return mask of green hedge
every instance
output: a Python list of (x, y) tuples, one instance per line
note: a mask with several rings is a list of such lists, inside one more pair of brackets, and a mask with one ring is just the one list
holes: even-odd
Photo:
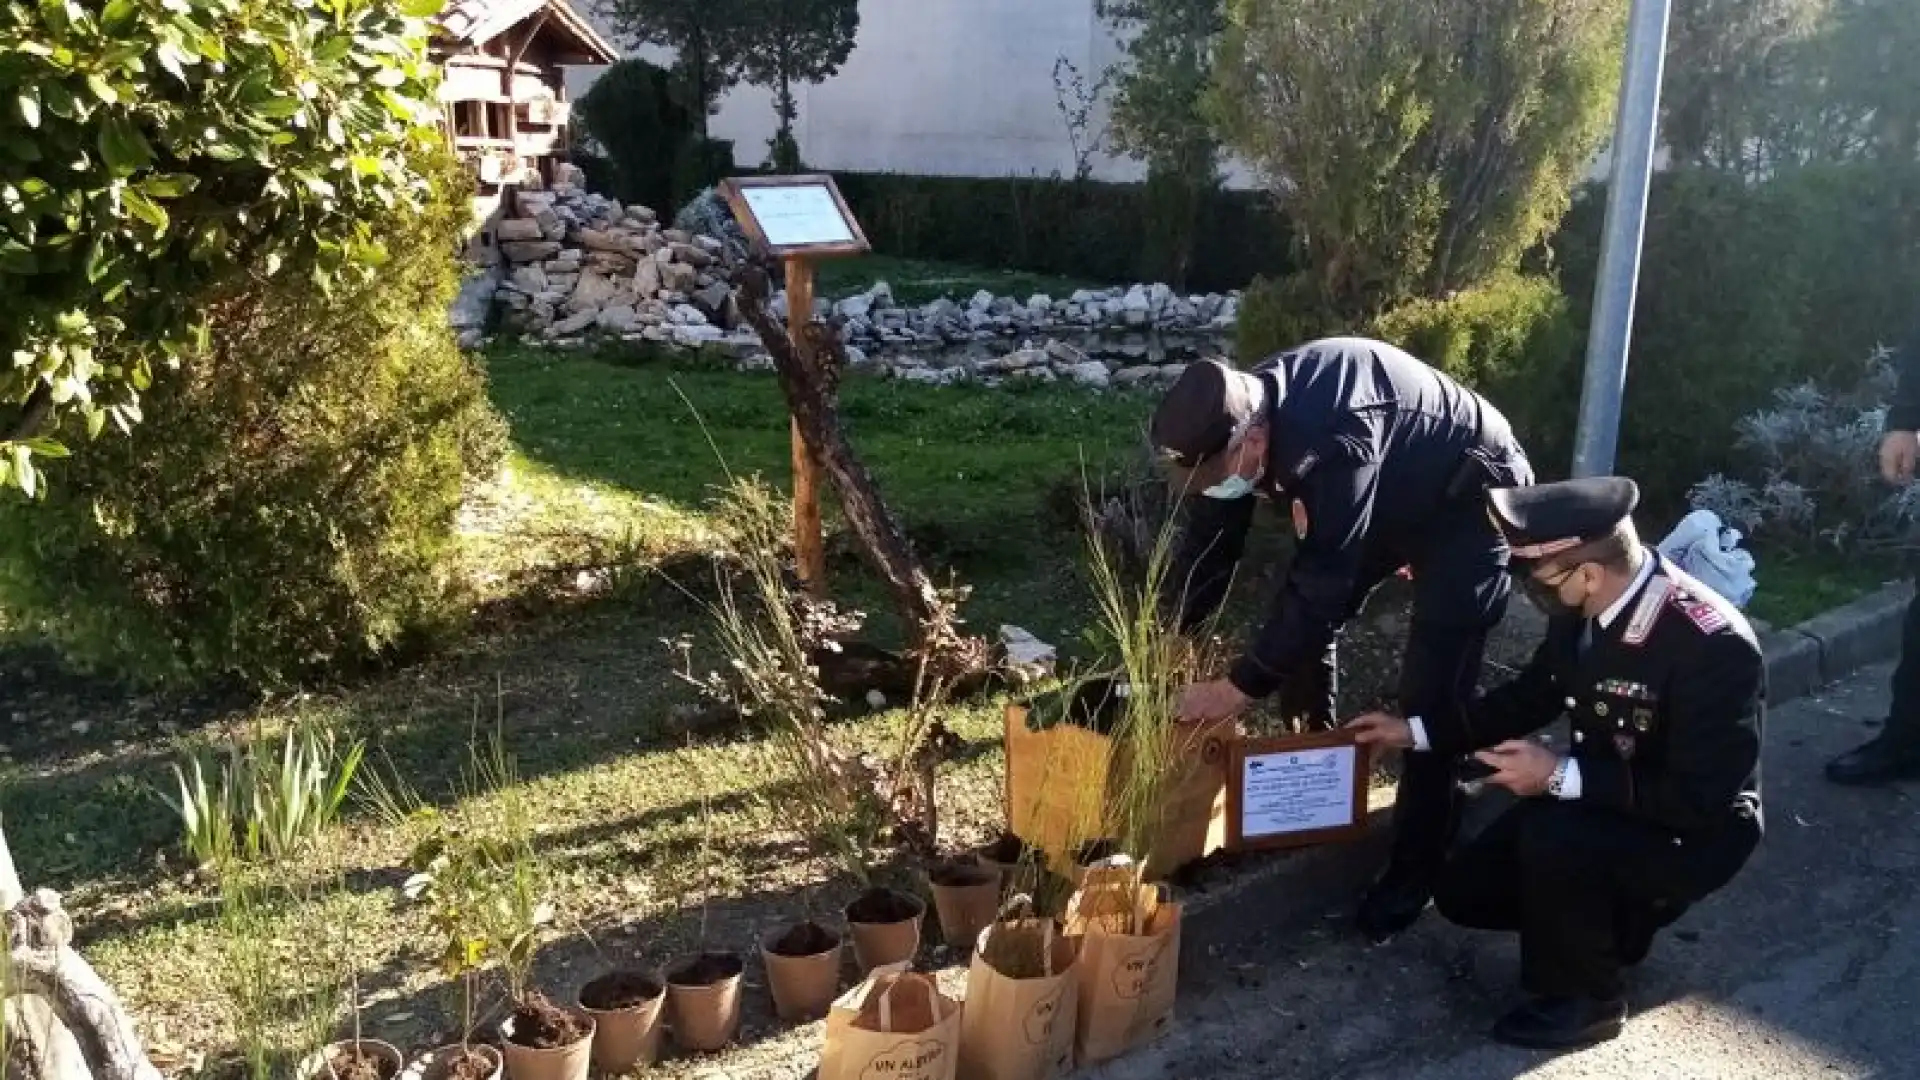
[(133, 437), (81, 442), (42, 504), (0, 499), (0, 604), (16, 630), (48, 642), (75, 664), (151, 683), (187, 683), (225, 676), (265, 686), (376, 658), (454, 626), (469, 607), (455, 563), (457, 514), (468, 477), (491, 474), (505, 450), (505, 427), (488, 403), (483, 373), (456, 346), (443, 316), (460, 280), (455, 247), (470, 214), (467, 190), (449, 161), (439, 161), (439, 194), (427, 214), (399, 211), (374, 224), (393, 256), (371, 283), (325, 296), (291, 268), (242, 288), (196, 297), (210, 316), (210, 347), (155, 381)]
[[(1659, 175), (1652, 191), (1628, 374), (1618, 468), (1640, 480), (1657, 512), (1679, 508), (1690, 485), (1733, 463), (1735, 423), (1768, 401), (1775, 388), (1809, 379), (1824, 382), (1851, 370), (1874, 344), (1895, 342), (1920, 316), (1920, 168), (1856, 164), (1793, 170), (1756, 186), (1712, 171), (1685, 170)], [(1597, 190), (1580, 199), (1553, 246), (1578, 333), (1584, 338), (1597, 266), (1603, 200)], [(1548, 433), (1569, 438), (1577, 415), (1577, 393), (1569, 393), (1542, 423)], [(1562, 471), (1567, 455), (1558, 452), (1542, 464)]]
[(1263, 194), (1221, 190), (1206, 196), (1191, 230), (1191, 249), (1183, 281), (1177, 254), (1165, 236), (1180, 223), (1155, 223), (1152, 207), (1170, 202), (1152, 198), (1146, 186), (1033, 177), (971, 178), (835, 172), (836, 180), (876, 251), (892, 256), (946, 261), (1109, 282), (1163, 281), (1188, 290), (1223, 291), (1242, 288), (1257, 275), (1284, 275), (1294, 271), (1293, 246), (1287, 226)]

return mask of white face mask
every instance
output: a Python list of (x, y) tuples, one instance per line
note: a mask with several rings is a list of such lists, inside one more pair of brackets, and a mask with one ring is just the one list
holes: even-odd
[(1255, 489), (1254, 481), (1246, 477), (1235, 475), (1226, 478), (1220, 482), (1203, 490), (1202, 494), (1206, 497), (1221, 500), (1235, 500), (1243, 498), (1254, 493)]
[[(1237, 500), (1256, 493), (1256, 479), (1243, 476), (1236, 473), (1203, 490), (1202, 495), (1209, 498), (1224, 500)], [(1234, 446), (1232, 452), (1237, 465), (1244, 448), (1244, 444)]]

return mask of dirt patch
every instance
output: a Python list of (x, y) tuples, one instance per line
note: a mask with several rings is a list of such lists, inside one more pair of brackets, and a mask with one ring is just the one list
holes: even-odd
[(630, 971), (616, 971), (591, 980), (581, 991), (580, 998), (582, 1006), (599, 1011), (613, 1011), (635, 1008), (659, 998), (664, 992), (664, 984), (658, 979), (645, 973)]
[(738, 975), (744, 970), (744, 962), (737, 956), (730, 953), (709, 953), (702, 955), (668, 974), (668, 981), (671, 985), (687, 987), (699, 987), (712, 986)]
[(995, 880), (994, 872), (989, 868), (969, 863), (948, 863), (934, 867), (929, 873), (929, 878), (934, 885), (945, 887), (971, 887), (989, 885)]
[(811, 920), (790, 928), (777, 939), (769, 945), (769, 952), (785, 957), (809, 957), (830, 951), (840, 945), (840, 938)]
[(873, 925), (893, 924), (909, 920), (921, 914), (924, 906), (910, 897), (886, 888), (874, 888), (863, 894), (846, 908), (848, 921)]
[(329, 1067), (335, 1080), (390, 1080), (397, 1070), (393, 1061), (368, 1053), (355, 1046), (348, 1046), (334, 1050), (328, 1060)]
[(515, 1009), (512, 1016), (511, 1039), (516, 1044), (534, 1049), (557, 1049), (575, 1044), (590, 1034), (587, 1025), (578, 1017), (554, 1005), (542, 995), (535, 991)]

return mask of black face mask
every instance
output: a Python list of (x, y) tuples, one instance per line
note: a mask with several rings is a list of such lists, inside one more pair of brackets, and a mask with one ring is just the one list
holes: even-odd
[[(1513, 575), (1526, 598), (1539, 610), (1550, 618), (1578, 617), (1584, 610), (1580, 607), (1566, 603), (1560, 596), (1557, 586), (1539, 580), (1530, 573), (1519, 571)], [(1559, 582), (1564, 584), (1566, 578), (1562, 577)]]

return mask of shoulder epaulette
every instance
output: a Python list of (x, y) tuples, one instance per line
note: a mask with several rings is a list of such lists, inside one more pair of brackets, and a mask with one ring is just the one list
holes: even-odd
[(1637, 646), (1645, 642), (1666, 606), (1666, 602), (1673, 587), (1671, 581), (1663, 575), (1655, 574), (1649, 581), (1634, 609), (1623, 639), (1624, 644)]

